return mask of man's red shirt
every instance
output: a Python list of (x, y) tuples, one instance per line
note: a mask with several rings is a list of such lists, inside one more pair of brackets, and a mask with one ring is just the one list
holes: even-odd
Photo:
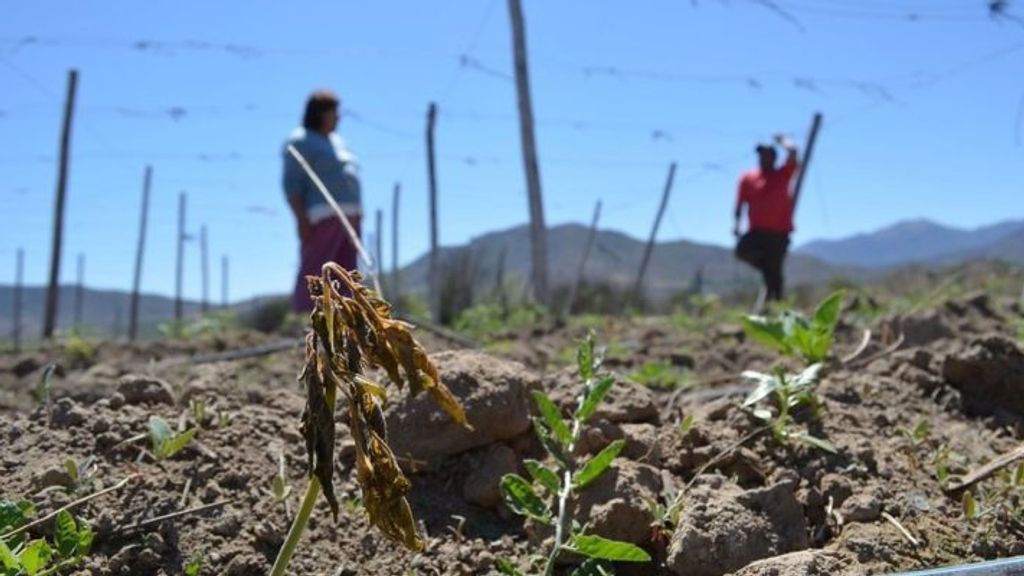
[(739, 182), (738, 195), (738, 202), (748, 204), (749, 229), (787, 234), (793, 232), (792, 209), (792, 199), (790, 195), (790, 182), (798, 167), (796, 162), (784, 164), (780, 169), (764, 174), (759, 168), (744, 173)]

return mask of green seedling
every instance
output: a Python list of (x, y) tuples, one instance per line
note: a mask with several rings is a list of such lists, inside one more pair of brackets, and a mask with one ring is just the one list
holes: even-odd
[(71, 491), (76, 494), (88, 494), (94, 492), (96, 488), (96, 484), (94, 476), (98, 468), (94, 457), (90, 457), (81, 463), (70, 457), (64, 460), (64, 466), (71, 481)]
[(64, 353), (67, 358), (69, 363), (74, 366), (88, 366), (95, 362), (97, 355), (97, 351), (94, 345), (92, 344), (77, 332), (72, 331), (65, 342), (63, 347)]
[(639, 369), (629, 374), (629, 378), (638, 383), (648, 387), (666, 390), (675, 390), (681, 388), (690, 388), (693, 384), (693, 376), (687, 371), (676, 367), (664, 360), (646, 361)]
[(789, 374), (784, 369), (777, 367), (772, 375), (753, 371), (743, 371), (742, 376), (756, 383), (755, 389), (751, 392), (743, 403), (743, 407), (751, 410), (752, 415), (766, 424), (777, 441), (784, 442), (795, 440), (830, 453), (837, 453), (836, 448), (827, 441), (800, 430), (795, 430), (792, 425), (793, 413), (802, 408), (809, 408), (815, 419), (820, 411), (820, 403), (813, 389), (819, 381), (822, 364), (813, 364), (798, 374)]
[(31, 540), (26, 539), (24, 528), (34, 511), (30, 503), (2, 501), (0, 505), (0, 576), (48, 576), (65, 572), (82, 561), (90, 551), (94, 535), (88, 524), (82, 520), (76, 521), (74, 517), (64, 509), (56, 515), (51, 539), (42, 538)]
[(680, 436), (686, 436), (693, 427), (695, 420), (694, 414), (690, 413), (685, 416), (679, 424), (679, 428)]
[(683, 508), (682, 491), (673, 496), (663, 497), (663, 500), (644, 499), (646, 504), (654, 519), (651, 524), (651, 540), (661, 546), (667, 546), (678, 524)]
[(292, 492), (292, 487), (288, 484), (285, 469), (285, 460), (283, 451), (278, 453), (279, 459), (278, 470), (271, 483), (270, 493), (275, 502), (282, 504), (285, 508), (286, 516), (290, 518), (291, 514), (288, 498)]
[(183, 570), (183, 576), (199, 576), (202, 570), (202, 566), (205, 559), (205, 548), (200, 548), (194, 553), (189, 562), (184, 565)]
[(810, 319), (793, 310), (787, 310), (776, 316), (748, 316), (743, 319), (744, 330), (750, 338), (778, 351), (785, 356), (799, 357), (808, 365), (824, 362), (828, 357), (834, 337), (834, 330), (839, 318), (844, 292), (841, 290), (834, 293), (820, 303)]
[(230, 425), (232, 418), (231, 414), (226, 410), (222, 409), (218, 409), (216, 413), (216, 420), (218, 429), (222, 429), (227, 427)]
[(205, 399), (201, 398), (191, 398), (189, 403), (192, 414), (193, 420), (198, 426), (202, 426), (207, 420), (207, 404)]
[[(551, 576), (562, 553), (574, 553), (588, 559), (572, 573), (576, 575), (611, 573), (603, 564), (610, 561), (631, 562), (649, 562), (651, 558), (646, 551), (632, 544), (589, 534), (573, 520), (573, 496), (604, 474), (626, 443), (618, 439), (584, 462), (577, 460), (575, 450), (585, 424), (594, 414), (614, 383), (614, 377), (597, 375), (603, 358), (596, 350), (592, 332), (577, 348), (577, 364), (583, 384), (578, 404), (569, 423), (564, 419), (556, 405), (541, 391), (535, 391), (533, 395), (540, 417), (534, 419), (534, 429), (542, 445), (554, 463), (554, 469), (536, 459), (523, 462), (532, 479), (528, 480), (516, 474), (507, 474), (502, 478), (500, 489), (507, 505), (516, 513), (544, 525), (554, 527), (554, 541), (543, 572), (544, 576)], [(505, 575), (522, 575), (518, 569), (507, 562), (498, 566)]]
[(197, 433), (198, 428), (192, 428), (180, 433), (175, 433), (164, 419), (158, 416), (151, 416), (148, 425), (153, 455), (158, 462), (173, 456), (185, 448)]
[(908, 452), (915, 466), (920, 467), (920, 462), (918, 458), (917, 452), (920, 446), (928, 439), (931, 429), (931, 425), (929, 421), (925, 419), (921, 419), (913, 428), (902, 428), (901, 431), (904, 437), (908, 442)]
[(47, 416), (48, 422), (52, 419), (53, 406), (52, 397), (52, 379), (56, 369), (56, 365), (51, 363), (45, 367), (37, 383), (34, 391), (34, 395), (39, 405), (43, 407)]

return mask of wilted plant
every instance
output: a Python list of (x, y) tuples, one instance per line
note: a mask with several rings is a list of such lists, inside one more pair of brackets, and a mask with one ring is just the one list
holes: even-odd
[(149, 435), (151, 442), (153, 455), (157, 461), (172, 457), (185, 448), (197, 433), (198, 428), (192, 428), (180, 433), (175, 433), (167, 422), (159, 416), (151, 416), (148, 423)]
[(777, 350), (785, 356), (799, 356), (807, 365), (824, 362), (827, 358), (833, 341), (835, 326), (838, 320), (845, 291), (840, 290), (833, 293), (818, 305), (812, 317), (808, 319), (798, 312), (788, 309), (776, 316), (748, 316), (743, 319), (744, 330), (750, 338)]
[(35, 511), (31, 503), (3, 501), (0, 505), (0, 576), (48, 576), (62, 572), (79, 563), (90, 551), (94, 534), (85, 520), (76, 520), (68, 511), (62, 510), (56, 516), (51, 541), (44, 538), (29, 540), (25, 538), (26, 524)]
[(442, 382), (436, 369), (410, 331), (410, 325), (391, 317), (390, 305), (361, 283), (359, 272), (350, 272), (335, 263), (326, 263), (319, 277), (307, 276), (309, 291), (314, 303), (311, 319), (312, 329), (306, 337), (306, 362), (299, 378), (305, 385), (307, 396), (301, 427), (307, 450), (309, 483), (300, 508), (272, 569), (271, 576), (282, 575), (308, 521), (321, 488), (335, 518), (340, 510), (333, 486), (335, 423), (334, 414), (339, 391), (347, 401), (348, 423), (355, 442), (355, 464), (365, 509), (370, 521), (388, 537), (415, 551), (423, 550), (425, 542), (417, 532), (411, 510), (405, 496), (410, 486), (388, 444), (382, 405), (386, 400), (386, 388), (363, 375), (367, 368), (380, 367), (399, 388), (406, 384), (411, 395), (424, 391), (457, 423), (469, 427), (461, 406)]
[[(599, 377), (597, 373), (602, 359), (595, 349), (592, 333), (577, 348), (577, 363), (583, 387), (570, 423), (564, 420), (555, 404), (542, 391), (534, 391), (533, 396), (541, 417), (534, 419), (534, 428), (543, 447), (555, 462), (555, 471), (537, 460), (525, 460), (524, 465), (532, 478), (531, 482), (516, 474), (506, 474), (499, 485), (505, 501), (513, 511), (541, 524), (555, 527), (554, 542), (544, 570), (544, 576), (552, 576), (559, 557), (566, 551), (589, 558), (572, 574), (576, 575), (610, 573), (600, 565), (601, 561), (648, 562), (650, 558), (646, 551), (632, 544), (588, 534), (573, 521), (572, 506), (574, 496), (606, 471), (625, 444), (623, 440), (614, 441), (586, 462), (579, 462), (574, 454), (585, 423), (594, 413), (615, 382), (612, 376)], [(506, 561), (499, 564), (499, 571), (511, 576), (522, 576), (518, 569)], [(538, 489), (547, 495), (547, 500), (537, 493)]]
[(813, 364), (798, 374), (790, 374), (778, 366), (771, 375), (753, 371), (743, 371), (742, 376), (755, 382), (757, 386), (748, 396), (743, 404), (744, 408), (752, 409), (753, 416), (767, 424), (776, 441), (783, 442), (795, 440), (832, 453), (837, 453), (836, 449), (831, 443), (801, 430), (794, 430), (791, 425), (793, 411), (808, 407), (816, 418), (820, 410), (820, 402), (814, 392), (822, 368), (822, 364)]

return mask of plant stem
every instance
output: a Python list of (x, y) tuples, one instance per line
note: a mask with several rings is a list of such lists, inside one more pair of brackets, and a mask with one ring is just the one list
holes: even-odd
[(269, 576), (283, 576), (292, 555), (308, 522), (320, 492), (320, 483), (316, 476), (311, 476), (300, 508), (292, 524), (284, 544), (280, 550)]
[[(555, 530), (555, 541), (545, 567), (544, 576), (553, 576), (557, 560), (562, 550), (566, 536), (571, 530), (571, 515), (569, 507), (572, 493), (572, 478), (575, 471), (575, 459), (573, 455), (583, 428), (583, 422), (574, 417), (570, 444), (566, 448), (566, 458), (568, 466), (563, 472), (562, 482), (558, 496), (558, 515)], [(585, 385), (585, 389), (592, 385), (592, 380), (588, 380)], [(584, 402), (585, 394), (580, 396), (580, 406)]]

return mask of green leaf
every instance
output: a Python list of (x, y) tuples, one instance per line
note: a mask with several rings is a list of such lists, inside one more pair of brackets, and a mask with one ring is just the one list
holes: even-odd
[(586, 391), (586, 395), (583, 401), (578, 408), (575, 416), (579, 421), (584, 422), (588, 420), (596, 410), (615, 382), (614, 377), (610, 376), (605, 376)]
[(18, 559), (4, 541), (0, 539), (0, 564), (5, 568), (4, 573), (16, 574), (21, 569), (21, 564)]
[(547, 425), (554, 433), (556, 439), (564, 446), (568, 447), (572, 441), (572, 436), (570, 430), (561, 416), (557, 407), (543, 391), (534, 391), (533, 394), (534, 399), (540, 413)]
[(757, 384), (755, 388), (747, 397), (743, 403), (743, 407), (750, 407), (766, 398), (782, 385), (778, 378), (773, 375), (749, 370), (742, 372), (741, 376)]
[(574, 476), (573, 480), (574, 488), (581, 489), (599, 477), (608, 467), (619, 453), (625, 447), (625, 440), (620, 439), (611, 443), (589, 460), (583, 466)]
[(35, 395), (37, 402), (44, 403), (50, 401), (52, 394), (52, 378), (57, 366), (51, 363), (46, 366), (35, 388)]
[(797, 439), (811, 446), (833, 454), (838, 454), (837, 448), (832, 444), (826, 440), (808, 434), (802, 433), (797, 435), (796, 434)]
[(29, 501), (16, 501), (0, 501), (0, 533), (6, 533), (12, 530), (19, 528), (26, 523), (28, 519), (34, 514), (34, 506)]
[(76, 555), (80, 557), (87, 555), (90, 551), (93, 543), (95, 534), (87, 522), (79, 518), (78, 527), (78, 540), (77, 544)]
[(64, 462), (65, 469), (66, 469), (73, 483), (77, 484), (79, 480), (80, 476), (79, 469), (76, 461), (72, 458), (67, 458)]
[(162, 447), (174, 436), (174, 434), (169, 424), (162, 417), (156, 416), (150, 416), (148, 423), (149, 433), (154, 452), (160, 452)]
[(163, 457), (168, 458), (173, 456), (185, 448), (187, 445), (194, 437), (199, 430), (196, 428), (191, 428), (167, 441), (163, 447)]
[(51, 559), (53, 554), (52, 550), (45, 540), (40, 539), (29, 542), (19, 556), (19, 559), (23, 570), (30, 576), (34, 576), (44, 568)]
[(816, 328), (824, 329), (831, 333), (838, 321), (842, 303), (845, 295), (845, 291), (839, 290), (829, 296), (818, 305), (812, 317), (812, 321)]
[(542, 420), (533, 417), (534, 429), (541, 444), (549, 454), (556, 460), (562, 469), (568, 469), (570, 466), (569, 460), (559, 443), (551, 436), (551, 433)]
[(820, 363), (816, 363), (809, 366), (799, 374), (791, 378), (789, 381), (791, 388), (795, 389), (808, 388), (818, 383), (823, 365)]
[(777, 319), (760, 316), (747, 316), (742, 319), (744, 331), (751, 339), (776, 350), (787, 356), (792, 354), (792, 348), (789, 343), (783, 322)]
[(511, 509), (519, 515), (526, 516), (544, 524), (551, 525), (551, 516), (545, 504), (536, 494), (528, 481), (515, 474), (507, 474), (501, 479), (500, 489), (506, 502)]
[(630, 543), (612, 540), (593, 535), (578, 535), (573, 538), (573, 551), (590, 558), (626, 562), (647, 562), (651, 561), (650, 555), (642, 549)]
[(969, 492), (965, 491), (962, 498), (962, 506), (965, 517), (971, 520), (978, 518), (980, 515), (979, 507), (977, 502), (973, 495)]
[(611, 576), (613, 573), (604, 568), (604, 567), (599, 560), (591, 558), (586, 560), (570, 574), (573, 576)]
[(57, 553), (59, 557), (64, 559), (71, 558), (74, 554), (78, 546), (78, 527), (76, 521), (68, 511), (62, 509), (56, 518), (53, 538)]
[(524, 576), (522, 572), (511, 562), (503, 558), (499, 558), (496, 562), (496, 567), (499, 573), (508, 576)]
[(679, 429), (681, 435), (685, 437), (692, 428), (695, 421), (694, 413), (690, 413), (685, 416), (680, 424)]
[(526, 459), (523, 463), (533, 479), (546, 489), (553, 493), (557, 493), (561, 487), (561, 483), (557, 474), (542, 463), (536, 460), (530, 459)]
[(589, 332), (583, 341), (581, 341), (577, 349), (577, 365), (581, 380), (587, 381), (594, 378), (595, 355), (594, 350), (595, 345), (593, 332)]

